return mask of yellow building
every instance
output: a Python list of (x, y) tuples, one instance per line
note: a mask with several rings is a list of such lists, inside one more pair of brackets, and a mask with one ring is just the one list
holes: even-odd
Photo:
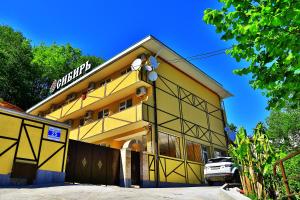
[[(88, 62), (68, 74), (63, 78), (53, 84), (57, 91), (46, 99), (31, 108), (26, 112), (61, 122), (65, 122), (72, 126), (70, 133), (70, 139), (106, 146), (120, 150), (121, 159), (120, 170), (120, 184), (127, 187), (133, 184), (137, 184), (143, 187), (159, 186), (192, 185), (204, 183), (203, 174), (204, 163), (207, 158), (217, 155), (226, 154), (227, 148), (227, 140), (224, 128), (226, 122), (224, 110), (222, 106), (222, 100), (232, 95), (220, 85), (220, 84), (152, 36), (149, 36), (102, 64), (93, 68), (84, 74), (84, 70), (90, 68)], [(158, 77), (156, 81), (150, 81), (148, 76), (150, 72), (145, 69), (151, 55), (155, 55), (159, 52), (157, 59), (159, 64), (156, 70)], [(142, 57), (142, 67), (132, 66), (133, 61)], [(72, 82), (73, 77), (77, 79)]]
[(1, 107), (0, 108), (0, 186), (22, 185), (29, 184), (43, 184), (64, 183), (65, 175), (66, 159), (68, 140), (68, 125), (51, 120), (29, 115), (24, 113)]

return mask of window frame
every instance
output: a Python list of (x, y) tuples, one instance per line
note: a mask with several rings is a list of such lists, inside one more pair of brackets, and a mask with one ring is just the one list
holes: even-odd
[(105, 79), (101, 81), (100, 82), (99, 87), (102, 87), (106, 85), (113, 80), (110, 78), (106, 78), (108, 79)]
[[(128, 98), (130, 99), (127, 99), (123, 101), (122, 100), (119, 104), (119, 112), (120, 112), (129, 108), (133, 106), (133, 102), (132, 98)], [(121, 104), (125, 104), (123, 105), (121, 107)], [(130, 101), (130, 105), (129, 103)]]
[[(202, 155), (202, 159), (204, 164), (208, 163), (208, 161), (210, 158), (210, 153), (209, 149), (210, 147), (206, 145), (202, 144), (201, 143)], [(207, 156), (207, 160), (205, 160), (204, 155), (205, 153)]]
[[(110, 110), (107, 108), (105, 109), (100, 110), (97, 114), (97, 119), (99, 119), (97, 120), (102, 119), (109, 116)], [(102, 113), (102, 117), (99, 117), (99, 114)]]
[[(216, 148), (213, 149), (213, 154), (214, 158), (221, 157), (226, 157), (226, 151)], [(216, 153), (219, 153), (219, 156), (216, 156)]]
[(121, 71), (121, 75), (124, 75), (132, 71), (131, 67), (127, 67), (127, 68)]
[[(161, 153), (161, 144), (159, 139), (158, 142), (159, 155), (170, 157), (178, 159), (182, 159), (181, 146), (181, 142), (180, 137), (172, 134), (167, 133), (163, 131), (158, 131), (159, 136), (161, 134), (165, 134), (168, 138), (168, 144), (167, 142), (168, 150), (168, 155), (162, 154)], [(175, 156), (172, 156), (170, 152), (171, 152), (170, 149), (170, 137), (174, 137), (175, 139), (175, 144), (174, 142), (175, 148)], [(176, 144), (176, 141), (178, 141), (178, 144)], [(178, 149), (176, 148), (178, 145)]]
[[(203, 157), (202, 148), (202, 144), (197, 142), (196, 142), (186, 139), (186, 160), (194, 162), (203, 162), (203, 160), (202, 155)], [(193, 159), (189, 159), (188, 148), (188, 144), (189, 142), (192, 146)], [(199, 152), (199, 157), (198, 155), (199, 160), (196, 160), (197, 156), (196, 157), (196, 152), (195, 145), (196, 145), (200, 146), (198, 147), (200, 151)]]
[(84, 126), (85, 124), (84, 116), (83, 118), (82, 116), (79, 120), (79, 126)]

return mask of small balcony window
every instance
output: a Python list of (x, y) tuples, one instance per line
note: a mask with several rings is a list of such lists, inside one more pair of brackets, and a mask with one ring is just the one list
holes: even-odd
[(84, 118), (81, 118), (79, 122), (80, 126), (82, 126), (86, 123), (85, 122)]
[(130, 72), (131, 70), (132, 72), (131, 67), (128, 68), (124, 69), (126, 70), (121, 71), (121, 75), (123, 75)]
[(98, 119), (101, 119), (108, 116), (109, 114), (109, 110), (107, 109), (105, 109), (98, 112)]
[(78, 96), (77, 95), (76, 93), (72, 93), (68, 95), (66, 99), (67, 104), (68, 103), (74, 100), (76, 100), (74, 99)]
[(119, 104), (119, 111), (125, 110), (126, 109), (132, 106), (132, 99), (127, 99), (129, 100), (124, 101)]
[(111, 79), (107, 79), (100, 82), (100, 87), (101, 87), (112, 81)]
[(226, 152), (222, 150), (216, 149), (214, 149), (214, 156), (215, 158), (222, 157), (226, 156)]
[(210, 158), (209, 149), (210, 148), (204, 145), (201, 145), (202, 149), (202, 159), (205, 164), (207, 163), (209, 158)]

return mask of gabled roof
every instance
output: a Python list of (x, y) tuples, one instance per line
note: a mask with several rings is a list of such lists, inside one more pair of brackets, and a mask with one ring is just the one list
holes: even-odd
[(30, 112), (57, 96), (61, 94), (78, 83), (82, 81), (95, 73), (108, 66), (112, 63), (116, 61), (132, 51), (140, 47), (144, 47), (152, 52), (158, 52), (160, 49), (159, 57), (165, 60), (179, 60), (177, 59), (183, 60), (180, 62), (172, 63), (172, 65), (188, 75), (217, 94), (223, 99), (224, 99), (233, 95), (223, 88), (222, 85), (198, 68), (178, 54), (170, 48), (157, 39), (151, 35), (150, 35), (145, 38), (123, 51), (100, 65), (96, 67), (89, 72), (84, 75), (65, 87), (56, 92), (37, 104), (30, 108), (25, 112)]

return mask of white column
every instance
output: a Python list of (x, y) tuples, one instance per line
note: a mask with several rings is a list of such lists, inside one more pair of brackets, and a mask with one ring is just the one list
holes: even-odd
[(127, 187), (131, 187), (131, 149), (129, 148), (123, 148), (121, 149), (120, 150), (121, 157), (120, 168), (120, 186)]

